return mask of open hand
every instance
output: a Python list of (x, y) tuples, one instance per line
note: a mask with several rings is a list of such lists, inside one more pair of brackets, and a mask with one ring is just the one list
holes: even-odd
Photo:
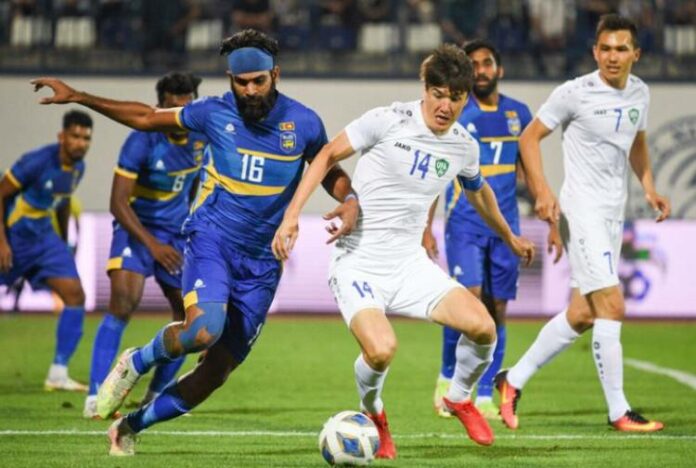
[(62, 104), (76, 102), (78, 93), (73, 89), (59, 79), (44, 77), (42, 78), (35, 79), (30, 82), (34, 87), (34, 92), (38, 91), (44, 87), (47, 87), (54, 91), (54, 96), (40, 98), (40, 104)]
[(357, 221), (359, 214), (359, 204), (356, 198), (352, 197), (342, 203), (330, 212), (326, 213), (323, 217), (324, 220), (331, 220), (337, 217), (341, 220), (341, 225), (339, 228), (334, 222), (330, 222), (326, 229), (331, 236), (326, 243), (329, 244), (335, 241), (338, 237), (349, 234), (353, 229)]
[(274, 255), (277, 260), (284, 261), (288, 259), (291, 251), (294, 247), (296, 241), (299, 234), (299, 226), (298, 219), (294, 217), (290, 218), (284, 218), (277, 230), (274, 236), (271, 247)]
[(671, 205), (669, 199), (666, 197), (662, 196), (655, 192), (651, 193), (646, 193), (645, 198), (648, 203), (655, 211), (657, 213), (656, 222), (661, 222), (667, 218), (671, 213)]
[(515, 254), (522, 259), (523, 266), (530, 266), (535, 256), (535, 247), (534, 243), (523, 237), (514, 236), (511, 241), (509, 245)]
[(182, 256), (176, 249), (169, 245), (165, 244), (157, 243), (150, 249), (152, 255), (156, 262), (160, 264), (172, 275), (178, 274), (181, 270), (183, 262)]
[(555, 264), (559, 262), (562, 256), (563, 252), (563, 247), (561, 237), (557, 223), (550, 223), (549, 228), (549, 232), (547, 238), (547, 253), (554, 256), (553, 263)]

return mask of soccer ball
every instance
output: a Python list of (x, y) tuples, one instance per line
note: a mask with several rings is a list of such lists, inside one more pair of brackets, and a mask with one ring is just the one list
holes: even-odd
[(379, 437), (377, 429), (373, 422), (364, 414), (353, 411), (342, 411), (328, 419), (324, 425), (318, 440), (320, 452), (325, 460), (331, 465), (367, 465), (372, 461), (379, 446)]

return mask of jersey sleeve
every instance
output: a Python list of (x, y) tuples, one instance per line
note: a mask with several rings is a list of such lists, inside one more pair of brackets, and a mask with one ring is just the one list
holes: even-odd
[(150, 144), (148, 134), (144, 132), (136, 132), (130, 134), (123, 145), (120, 152), (117, 164), (116, 173), (130, 179), (136, 179), (143, 166), (147, 165), (147, 161), (150, 151)]
[(389, 107), (380, 107), (368, 111), (360, 117), (348, 124), (345, 128), (346, 133), (353, 149), (357, 152), (370, 147), (374, 145), (386, 135), (396, 115), (393, 109)]
[(206, 129), (211, 111), (211, 105), (213, 101), (208, 97), (202, 97), (187, 104), (177, 112), (177, 121), (182, 128), (202, 133), (206, 133)]
[(520, 113), (520, 118), (522, 130), (523, 130), (528, 126), (532, 119), (532, 115), (530, 110), (528, 106), (522, 104), (519, 109)]
[(471, 140), (467, 142), (466, 151), (465, 149), (467, 155), (466, 162), (457, 176), (459, 182), (465, 190), (472, 191), (477, 191), (481, 189), (485, 182), (481, 174), (479, 162), (480, 154), (479, 146), (475, 141)]
[(645, 108), (640, 119), (638, 127), (638, 131), (646, 131), (648, 126), (648, 117), (650, 102), (650, 95), (649, 91), (646, 86), (645, 96), (646, 103)]
[(326, 131), (323, 122), (319, 117), (315, 115), (313, 121), (313, 127), (308, 137), (306, 146), (303, 157), (307, 161), (312, 161), (314, 158), (328, 141)]
[(43, 170), (43, 159), (36, 154), (29, 153), (22, 156), (6, 173), (7, 178), (18, 188), (24, 187), (33, 183), (42, 172)]
[(537, 116), (542, 123), (552, 131), (559, 125), (568, 122), (573, 116), (575, 111), (576, 95), (575, 87), (572, 82), (567, 82), (556, 88), (538, 111)]

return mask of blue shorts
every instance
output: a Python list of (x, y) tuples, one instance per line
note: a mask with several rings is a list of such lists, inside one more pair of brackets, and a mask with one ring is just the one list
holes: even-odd
[[(141, 274), (145, 277), (154, 276), (159, 283), (181, 290), (181, 273), (172, 275), (163, 266), (156, 262), (148, 249), (115, 221), (113, 235), (107, 267), (107, 272), (115, 270), (126, 270)], [(149, 226), (144, 227), (160, 242), (171, 246), (181, 253), (184, 251), (185, 241), (183, 234)]]
[(224, 330), (220, 340), (239, 363), (247, 357), (264, 324), (281, 276), (281, 264), (275, 260), (256, 259), (242, 254), (227, 242), (223, 241), (219, 228), (213, 224), (209, 224), (203, 229), (195, 227), (189, 233), (184, 254), (183, 283), (184, 304), (186, 308), (197, 303), (214, 302), (227, 302), (227, 318)]
[(499, 237), (481, 235), (446, 229), (445, 240), (447, 259), (450, 275), (465, 287), (482, 287), (482, 292), (496, 299), (507, 300), (515, 299), (519, 274), (519, 259)]
[(0, 274), (0, 284), (12, 286), (20, 277), (26, 279), (34, 290), (47, 289), (46, 280), (50, 278), (72, 278), (79, 279), (74, 258), (69, 246), (53, 230), (44, 235), (26, 237), (9, 229), (7, 233), (8, 242), (12, 250), (13, 266), (9, 272)]

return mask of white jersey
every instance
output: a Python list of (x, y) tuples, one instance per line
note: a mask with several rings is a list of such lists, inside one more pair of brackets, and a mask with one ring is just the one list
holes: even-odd
[(646, 129), (649, 104), (649, 91), (647, 85), (637, 77), (630, 75), (626, 87), (622, 90), (611, 87), (602, 80), (597, 71), (566, 82), (556, 88), (538, 112), (537, 118), (552, 131), (560, 124), (563, 129), (563, 146), (565, 177), (560, 196), (561, 208), (566, 212), (592, 212), (611, 219), (622, 219), (627, 195), (629, 153), (637, 133)]
[(429, 209), (434, 200), (457, 175), (472, 183), (480, 179), (478, 144), (459, 123), (454, 123), (445, 134), (436, 135), (426, 125), (423, 119), (420, 101), (405, 103), (395, 103), (388, 107), (382, 107), (371, 110), (349, 124), (345, 130), (352, 147), (362, 154), (352, 179), (352, 185), (358, 196), (361, 210), (356, 229), (337, 243), (338, 254), (349, 250), (360, 256), (383, 257), (411, 254), (420, 248)]

